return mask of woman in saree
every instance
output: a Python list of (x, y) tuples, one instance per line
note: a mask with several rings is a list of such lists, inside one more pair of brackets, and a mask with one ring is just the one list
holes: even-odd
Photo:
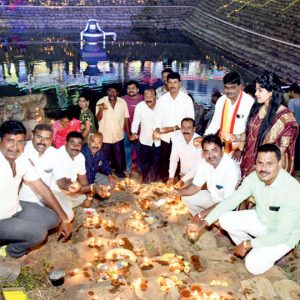
[(268, 143), (272, 143), (277, 145), (280, 148), (282, 156), (282, 166), (287, 172), (292, 173), (294, 165), (295, 145), (298, 132), (298, 128), (296, 120), (292, 112), (282, 105), (284, 100), (279, 77), (273, 73), (267, 72), (256, 79), (256, 91), (255, 95), (257, 100), (254, 104), (249, 115), (245, 134), (239, 139), (245, 141), (241, 165), (242, 176), (245, 177), (254, 170), (257, 151), (258, 146)]

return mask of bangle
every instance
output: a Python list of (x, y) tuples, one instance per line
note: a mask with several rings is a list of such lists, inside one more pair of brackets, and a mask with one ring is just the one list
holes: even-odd
[(65, 220), (64, 220), (60, 223), (65, 224), (70, 224), (71, 222), (71, 220), (67, 219)]
[(93, 183), (90, 187), (92, 193), (95, 193), (94, 186), (96, 184)]

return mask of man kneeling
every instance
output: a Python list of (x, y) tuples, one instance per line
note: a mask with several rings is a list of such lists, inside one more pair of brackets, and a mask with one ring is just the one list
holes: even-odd
[[(274, 263), (290, 251), (294, 246), (298, 244), (300, 237), (300, 186), (298, 181), (281, 168), (281, 154), (280, 149), (275, 145), (269, 144), (258, 146), (256, 164), (256, 170), (246, 177), (237, 191), (217, 205), (203, 220), (193, 219), (194, 223), (188, 224), (187, 233), (189, 236), (192, 232), (201, 234), (205, 227), (212, 224), (218, 219), (222, 228), (227, 231), (234, 242), (237, 246), (234, 252), (237, 255), (243, 257), (250, 251), (246, 257), (245, 264), (248, 271), (253, 274), (262, 274), (273, 266)], [(233, 211), (239, 204), (252, 195), (256, 202), (256, 208), (251, 210)]]

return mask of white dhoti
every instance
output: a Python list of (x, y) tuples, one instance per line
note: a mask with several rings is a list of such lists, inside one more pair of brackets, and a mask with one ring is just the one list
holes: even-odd
[[(246, 240), (250, 240), (254, 237), (258, 237), (266, 233), (266, 228), (260, 221), (257, 216), (255, 209), (251, 210), (231, 211), (224, 214), (219, 218), (219, 222), (221, 227), (226, 231), (227, 231), (234, 243), (238, 245)], [(284, 243), (273, 246), (261, 247), (253, 248), (247, 255), (245, 259), (245, 266), (249, 272), (255, 275), (261, 274), (265, 272), (272, 267), (277, 260), (278, 260), (291, 250), (293, 249)]]

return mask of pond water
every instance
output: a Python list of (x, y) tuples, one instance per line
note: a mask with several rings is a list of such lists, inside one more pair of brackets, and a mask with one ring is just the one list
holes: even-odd
[[(182, 84), (193, 97), (195, 101), (203, 104), (207, 109), (210, 105), (211, 94), (216, 90), (223, 91), (222, 78), (227, 70), (240, 68), (234, 62), (226, 60), (219, 51), (203, 42), (203, 47), (196, 47), (190, 39), (177, 31), (168, 32), (164, 31), (155, 32), (151, 31), (124, 31), (116, 30), (117, 38), (116, 42), (108, 41), (105, 49), (99, 49), (98, 53), (92, 57), (87, 58), (80, 50), (79, 32), (8, 32), (0, 34), (3, 38), (0, 50), (0, 96), (11, 96), (32, 93), (45, 92), (47, 99), (46, 114), (51, 118), (56, 117), (58, 110), (75, 110), (77, 104), (79, 92), (84, 88), (89, 95), (92, 110), (96, 101), (105, 94), (105, 87), (111, 83), (118, 83), (120, 90), (120, 95), (126, 94), (126, 83), (130, 80), (137, 80), (141, 85), (141, 93), (146, 86), (161, 86), (161, 71), (168, 66), (182, 75)], [(251, 76), (247, 76), (246, 81), (252, 80)]]

